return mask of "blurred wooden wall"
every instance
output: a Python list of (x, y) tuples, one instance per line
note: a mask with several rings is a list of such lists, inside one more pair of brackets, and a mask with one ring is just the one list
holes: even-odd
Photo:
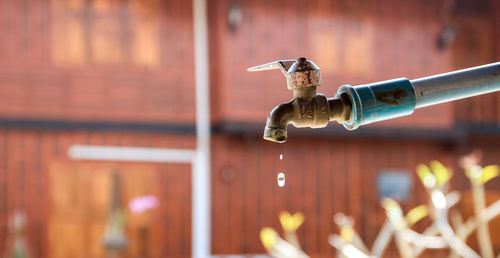
[[(413, 78), (496, 61), (500, 58), (500, 4), (496, 1), (457, 0), (452, 12), (443, 12), (446, 1), (379, 0), (375, 1), (326, 1), (209, 0), (210, 64), (212, 119), (214, 130), (212, 149), (212, 249), (214, 254), (263, 253), (258, 234), (261, 227), (268, 226), (278, 228), (278, 215), (283, 210), (305, 213), (306, 221), (298, 233), (306, 251), (315, 256), (332, 256), (335, 250), (327, 244), (327, 235), (337, 231), (332, 222), (333, 213), (343, 212), (354, 217), (360, 234), (370, 245), (385, 217), (379, 204), (377, 178), (384, 170), (409, 173), (412, 185), (410, 198), (402, 204), (405, 211), (428, 200), (414, 173), (416, 164), (436, 159), (456, 169), (453, 187), (466, 191), (469, 183), (457, 167), (458, 156), (475, 147), (484, 148), (486, 164), (499, 164), (499, 95), (495, 94), (419, 110), (414, 115), (348, 132), (335, 123), (322, 130), (291, 130), (288, 143), (280, 145), (262, 141), (261, 136), (267, 113), (278, 103), (289, 100), (292, 96), (280, 71), (246, 73), (247, 67), (279, 59), (307, 56), (322, 68), (324, 84), (319, 91), (331, 97), (342, 84), (361, 84), (403, 76)], [(123, 206), (135, 195), (154, 194), (161, 200), (159, 208), (139, 217), (130, 214), (126, 230), (130, 240), (130, 248), (122, 257), (185, 257), (190, 255), (191, 227), (190, 167), (184, 165), (136, 163), (79, 162), (68, 160), (67, 151), (72, 144), (182, 148), (194, 148), (194, 73), (191, 1), (48, 0), (28, 1), (0, 0), (0, 256), (6, 249), (8, 216), (16, 209), (23, 209), (28, 217), (27, 242), (33, 257), (102, 257), (99, 234), (103, 233), (109, 200), (107, 184), (112, 171), (120, 171), (126, 183), (122, 192)], [(457, 36), (443, 49), (437, 48), (437, 41), (447, 23), (457, 24)], [(276, 184), (276, 172), (286, 172), (286, 187), (280, 189)], [(229, 11), (240, 11), (241, 21), (229, 25)], [(495, 178), (489, 189), (495, 191), (500, 183)]]
[(124, 181), (121, 204), (128, 212), (128, 202), (133, 198), (145, 194), (153, 194), (159, 199), (160, 207), (141, 215), (127, 213), (126, 233), (129, 240), (128, 248), (122, 257), (186, 257), (191, 251), (191, 179), (189, 166), (172, 164), (156, 165), (144, 163), (96, 163), (76, 162), (68, 159), (68, 148), (73, 144), (111, 145), (182, 148), (193, 148), (194, 99), (192, 10), (191, 1), (133, 1), (81, 0), (61, 1), (57, 0), (23, 1), (2, 0), (0, 4), (0, 162), (0, 207), (0, 257), (5, 254), (8, 232), (8, 218), (16, 210), (23, 210), (27, 216), (27, 241), (29, 250), (33, 257), (105, 257), (101, 241), (108, 213), (111, 173), (118, 170)]
[[(332, 220), (335, 213), (342, 212), (353, 217), (356, 222), (355, 227), (370, 246), (385, 219), (385, 213), (379, 204), (380, 196), (377, 187), (377, 179), (381, 172), (393, 171), (410, 174), (411, 182), (411, 197), (402, 203), (402, 207), (407, 210), (427, 201), (427, 196), (414, 170), (418, 163), (424, 163), (436, 158), (447, 164), (453, 164), (453, 153), (446, 144), (441, 144), (434, 141), (416, 141), (352, 140), (334, 139), (330, 140), (318, 139), (297, 139), (293, 137), (284, 145), (260, 142), (257, 138), (216, 137), (213, 150), (214, 162), (212, 174), (213, 202), (213, 241), (212, 245), (214, 253), (260, 253), (265, 252), (258, 238), (261, 227), (270, 226), (280, 230), (278, 216), (282, 211), (301, 212), (305, 215), (305, 222), (298, 232), (304, 250), (315, 257), (321, 256), (334, 257), (335, 251), (327, 242), (329, 235), (338, 231)], [(286, 184), (284, 188), (277, 187), (276, 178), (277, 172), (284, 172), (286, 176)], [(284, 160), (278, 159), (281, 153)]]
[[(224, 0), (215, 2), (210, 7), (211, 20), (215, 27), (211, 34), (213, 69), (213, 85), (217, 85), (217, 101), (213, 103), (216, 117), (222, 120), (261, 122), (263, 116), (277, 104), (291, 98), (292, 94), (286, 87), (285, 79), (279, 71), (252, 73), (245, 72), (244, 68), (284, 58), (294, 58), (305, 56), (314, 61), (322, 70), (323, 85), (317, 90), (329, 96), (334, 95), (339, 87), (344, 84), (355, 85), (401, 77), (415, 78), (452, 70), (452, 49), (448, 48), (442, 51), (437, 49), (437, 39), (445, 20), (440, 14), (443, 1), (332, 1), (326, 0), (306, 1), (240, 1)], [(419, 127), (449, 127), (453, 122), (452, 105), (447, 104), (416, 112), (411, 119), (402, 118), (393, 121), (391, 125)], [(232, 29), (228, 23), (228, 14), (234, 8), (239, 8), (242, 14), (242, 21)], [(431, 113), (443, 115), (439, 117), (428, 115)], [(267, 96), (263, 100), (262, 93)]]
[(43, 119), (73, 121), (90, 121), (194, 124), (194, 76), (192, 26), (192, 10), (190, 1), (158, 1), (62, 0), (19, 1), (1, 0), (0, 5), (0, 22), (2, 30), (0, 34), (0, 77), (2, 85), (0, 89), (0, 116), (4, 118), (21, 119)]
[[(194, 144), (193, 138), (189, 136), (148, 133), (102, 132), (51, 130), (17, 129), (0, 129), (0, 180), (1, 184), (0, 207), (0, 252), (4, 253), (6, 249), (6, 238), (8, 234), (8, 217), (16, 210), (23, 210), (27, 216), (27, 241), (29, 250), (33, 257), (105, 257), (101, 242), (110, 205), (111, 173), (116, 172), (122, 176), (121, 205), (125, 212), (126, 223), (125, 230), (129, 243), (128, 247), (122, 257), (184, 257), (189, 255), (191, 247), (191, 209), (190, 166), (181, 164), (165, 164), (94, 162), (75, 161), (68, 158), (68, 148), (74, 144), (151, 147), (192, 148)], [(158, 208), (139, 214), (132, 214), (128, 207), (130, 200), (144, 195), (155, 195), (158, 199)]]

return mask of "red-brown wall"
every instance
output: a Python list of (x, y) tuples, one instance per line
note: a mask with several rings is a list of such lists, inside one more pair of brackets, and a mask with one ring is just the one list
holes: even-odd
[[(260, 122), (277, 103), (288, 101), (293, 95), (287, 90), (285, 78), (279, 71), (249, 73), (244, 70), (248, 67), (276, 60), (295, 58), (305, 56), (314, 61), (322, 70), (323, 84), (318, 90), (329, 97), (334, 96), (337, 88), (344, 84), (358, 85), (400, 77), (416, 78), (452, 70), (452, 52), (450, 48), (441, 51), (436, 48), (437, 38), (444, 21), (439, 15), (441, 2), (390, 1), (294, 1), (285, 3), (274, 1), (227, 1), (215, 1), (211, 6), (210, 15), (214, 33), (211, 33), (212, 57), (216, 65), (212, 68), (214, 76), (212, 83), (217, 91), (217, 102), (213, 103), (216, 117), (223, 121), (245, 121)], [(401, 118), (379, 126), (418, 127), (434, 127), (447, 128), (453, 125), (453, 109), (450, 103), (415, 112), (411, 119)], [(233, 30), (228, 24), (228, 11), (234, 6), (240, 7), (242, 15), (241, 23)], [(435, 117), (428, 114), (440, 114)]]
[(129, 2), (100, 0), (92, 1), (55, 1), (32, 2), (0, 1), (0, 23), (2, 27), (0, 38), (0, 103), (0, 114), (1, 118), (24, 119), (41, 119), (75, 121), (98, 121), (188, 124), (194, 123), (194, 80), (192, 10), (191, 1), (133, 1)]
[[(394, 141), (368, 140), (364, 141), (335, 139), (300, 139), (292, 138), (284, 145), (262, 142), (259, 138), (217, 137), (214, 140), (212, 173), (213, 213), (213, 252), (218, 254), (233, 253), (260, 253), (265, 252), (259, 240), (259, 232), (262, 227), (269, 226), (279, 229), (278, 214), (283, 211), (302, 212), (306, 219), (298, 233), (304, 250), (315, 257), (319, 255), (334, 256), (334, 249), (327, 242), (329, 235), (338, 231), (332, 220), (334, 213), (342, 212), (353, 217), (356, 222), (356, 228), (366, 242), (371, 245), (384, 221), (385, 213), (379, 205), (380, 198), (377, 187), (377, 176), (384, 171), (397, 171), (409, 173), (412, 181), (411, 198), (401, 205), (407, 210), (427, 201), (427, 196), (414, 170), (418, 163), (425, 163), (437, 157), (445, 164), (453, 164), (453, 152), (448, 145), (430, 141)], [(278, 172), (284, 172), (286, 176), (286, 184), (284, 188), (277, 187), (276, 178)], [(278, 159), (283, 153), (283, 160)]]
[[(159, 208), (144, 215), (136, 215), (126, 211), (127, 221), (126, 231), (130, 242), (126, 257), (145, 257), (141, 251), (141, 237), (147, 237), (150, 242), (146, 243), (148, 252), (151, 257), (186, 256), (190, 253), (191, 230), (190, 225), (191, 210), (190, 165), (172, 164), (89, 162), (71, 160), (68, 156), (69, 147), (75, 144), (148, 147), (189, 149), (194, 147), (194, 140), (193, 136), (149, 133), (48, 130), (38, 130), (14, 128), (0, 130), (0, 180), (1, 186), (0, 211), (0, 253), (5, 253), (8, 233), (8, 218), (16, 210), (23, 210), (27, 216), (27, 228), (26, 233), (28, 246), (33, 257), (75, 257), (80, 254), (89, 257), (102, 257), (103, 253), (100, 243), (108, 213), (111, 183), (110, 178), (111, 172), (118, 172), (126, 183), (122, 187), (122, 207), (128, 210), (128, 203), (132, 198), (147, 194), (154, 194), (159, 200)], [(92, 172), (97, 180), (92, 180)], [(141, 229), (146, 235), (140, 235)], [(93, 252), (96, 248), (102, 251)]]
[[(333, 213), (342, 212), (355, 217), (357, 230), (370, 246), (385, 218), (380, 207), (376, 180), (381, 171), (395, 170), (411, 174), (413, 195), (403, 205), (405, 211), (428, 200), (414, 173), (416, 164), (436, 159), (456, 169), (458, 156), (475, 147), (485, 149), (485, 164), (498, 163), (499, 94), (495, 94), (419, 110), (413, 115), (348, 132), (335, 123), (322, 130), (290, 130), (287, 144), (278, 145), (261, 140), (262, 128), (267, 114), (274, 106), (292, 98), (279, 71), (248, 73), (246, 67), (280, 59), (307, 56), (322, 68), (323, 83), (319, 91), (330, 97), (341, 84), (361, 84), (403, 76), (414, 78), (495, 61), (500, 57), (500, 35), (498, 29), (500, 6), (496, 1), (458, 1), (452, 14), (443, 14), (444, 1), (326, 1), (236, 1), (208, 1), (209, 12), (211, 116), (215, 131), (212, 143), (212, 244), (213, 254), (263, 253), (258, 235), (260, 228), (266, 226), (278, 227), (278, 213), (284, 210), (304, 213), (307, 220), (298, 232), (305, 251), (315, 256), (333, 255), (335, 250), (326, 243), (328, 235), (337, 231), (332, 221)], [(67, 150), (73, 144), (182, 148), (194, 148), (194, 79), (192, 13), (191, 1), (164, 1), (54, 0), (26, 1), (0, 0), (0, 254), (5, 253), (8, 218), (17, 207), (24, 209), (28, 217), (27, 242), (34, 257), (63, 257), (86, 250), (85, 257), (101, 257), (100, 238), (107, 213), (109, 175), (117, 169), (126, 182), (138, 182), (137, 187), (130, 183), (123, 190), (123, 206), (135, 194), (153, 193), (160, 198), (160, 208), (141, 217), (130, 216), (127, 232), (131, 240), (131, 249), (126, 252), (125, 257), (188, 257), (191, 251), (190, 168), (186, 165), (136, 163), (78, 162), (68, 159)], [(438, 51), (436, 44), (441, 29), (448, 21), (458, 25), (456, 37), (447, 48)], [(241, 8), (242, 22), (233, 28), (228, 25), (228, 12), (231, 7)], [(466, 177), (457, 171), (452, 186), (462, 190), (469, 189)], [(286, 172), (286, 188), (276, 186), (276, 172)], [(499, 183), (496, 178), (488, 188), (493, 191)], [(82, 185), (97, 190), (88, 195)], [(90, 206), (96, 208), (95, 216), (87, 210)], [(149, 243), (140, 242), (148, 234)], [(71, 239), (71, 233), (83, 237)], [(68, 199), (60, 193), (69, 191)]]

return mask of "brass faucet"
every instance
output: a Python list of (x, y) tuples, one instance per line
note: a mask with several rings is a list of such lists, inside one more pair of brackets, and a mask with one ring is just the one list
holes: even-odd
[(279, 104), (269, 113), (264, 132), (264, 139), (281, 143), (287, 141), (287, 125), (291, 124), (299, 128), (303, 127), (318, 128), (326, 127), (329, 121), (335, 120), (340, 123), (350, 120), (351, 112), (351, 104), (347, 94), (342, 94), (332, 98), (327, 98), (322, 94), (317, 94), (317, 87), (321, 85), (321, 79), (320, 68), (311, 61), (301, 57), (296, 60), (283, 60), (257, 66), (248, 69), (248, 71), (258, 71), (274, 69), (280, 69), (286, 77), (288, 89), (292, 90), (294, 95), (293, 99), (288, 102)]
[(474, 67), (467, 69), (411, 80), (403, 78), (355, 86), (344, 85), (339, 88), (335, 97), (329, 98), (317, 93), (317, 87), (321, 85), (320, 68), (302, 56), (296, 60), (282, 60), (250, 68), (247, 71), (257, 71), (273, 69), (280, 69), (286, 77), (288, 88), (293, 91), (294, 97), (290, 102), (280, 104), (272, 110), (268, 116), (264, 133), (264, 139), (281, 143), (287, 141), (287, 125), (292, 124), (296, 127), (307, 127), (316, 128), (325, 127), (329, 121), (335, 120), (349, 130), (356, 130), (359, 126), (412, 114), (415, 109), (446, 102), (493, 92), (500, 91), (500, 62)]

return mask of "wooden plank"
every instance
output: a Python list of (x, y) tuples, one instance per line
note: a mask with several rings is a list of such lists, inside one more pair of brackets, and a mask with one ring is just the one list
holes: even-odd
[[(159, 181), (158, 197), (160, 201), (167, 200), (168, 193), (170, 189), (171, 182), (168, 178), (169, 172), (169, 165), (164, 165), (159, 167), (157, 174)], [(168, 232), (169, 231), (161, 230), (157, 233), (158, 237), (153, 240), (155, 245), (159, 247), (157, 251), (153, 251), (154, 254), (158, 252), (160, 256), (169, 256), (169, 248), (166, 244), (169, 240), (170, 236)], [(167, 216), (167, 211), (170, 206), (169, 206), (167, 202), (164, 204), (160, 203), (158, 209), (159, 211), (157, 217), (158, 223), (158, 228), (167, 228), (171, 222)]]
[(357, 232), (369, 247), (375, 238), (379, 225), (377, 223), (378, 221), (377, 214), (380, 213), (379, 198), (377, 188), (377, 177), (380, 170), (378, 158), (379, 151), (374, 151), (378, 142), (365, 143), (361, 150), (362, 161), (359, 162), (366, 164), (362, 166), (360, 182), (361, 188), (361, 220), (356, 222), (361, 230)]
[(334, 214), (340, 212), (348, 214), (347, 206), (348, 186), (347, 188), (348, 177), (348, 173), (347, 168), (348, 164), (347, 159), (347, 146), (344, 142), (336, 141), (330, 147), (330, 152), (332, 153), (333, 165), (333, 194)]
[[(292, 214), (299, 212), (304, 213), (303, 192), (304, 194), (304, 177), (305, 165), (303, 145), (300, 139), (294, 138), (290, 138), (287, 142), (287, 151), (284, 157), (286, 168), (285, 172), (287, 197), (287, 204), (288, 212)], [(303, 224), (297, 231), (297, 235), (304, 248), (303, 241), (308, 237), (305, 233), (304, 226)], [(305, 224), (309, 220), (306, 216)], [(276, 182), (276, 177), (272, 182)]]
[(317, 181), (318, 185), (316, 195), (317, 204), (315, 208), (318, 215), (317, 221), (319, 230), (318, 237), (318, 253), (333, 257), (334, 254), (333, 249), (328, 243), (328, 239), (329, 235), (334, 233), (336, 230), (332, 219), (334, 214), (334, 193), (335, 191), (333, 181), (335, 170), (335, 165), (333, 162), (333, 156), (331, 153), (331, 147), (335, 143), (331, 141), (321, 142), (318, 145), (318, 152), (314, 160), (318, 163), (318, 176)]
[[(361, 217), (361, 211), (360, 207), (361, 203), (361, 191), (359, 183), (361, 178), (361, 164), (360, 147), (360, 143), (353, 143), (349, 145), (348, 154), (348, 169), (349, 173), (348, 178), (348, 193), (349, 195), (348, 200), (348, 204), (349, 215), (353, 217), (356, 221), (360, 221)], [(359, 224), (355, 224), (355, 229), (359, 232), (361, 229)]]
[(264, 227), (271, 227), (277, 230), (281, 228), (278, 217), (280, 212), (275, 205), (275, 191), (277, 187), (276, 184), (276, 175), (275, 168), (272, 163), (276, 159), (276, 155), (274, 154), (272, 145), (275, 143), (261, 141), (258, 145), (257, 152), (258, 150), (258, 169), (259, 173), (257, 177), (256, 177), (258, 184), (259, 207), (257, 207), (259, 215), (259, 224), (258, 226), (259, 230)]
[(179, 167), (181, 165), (171, 164), (169, 167), (167, 181), (168, 179), (169, 190), (164, 204), (172, 208), (167, 208), (167, 214), (169, 235), (167, 243), (169, 255), (183, 255), (186, 247), (183, 237), (184, 229), (182, 223), (190, 223), (187, 221), (190, 217), (183, 217), (184, 213), (183, 208), (185, 204), (185, 197), (183, 191), (184, 185), (181, 181), (182, 177)]
[(43, 201), (45, 196), (40, 181), (40, 173), (41, 175), (40, 167), (39, 150), (36, 145), (38, 144), (38, 137), (37, 133), (32, 131), (23, 133), (23, 147), (22, 152), (23, 158), (24, 178), (23, 182), (18, 182), (23, 185), (24, 192), (23, 193), (23, 199), (25, 199), (25, 206), (23, 210), (26, 215), (27, 228), (26, 229), (30, 252), (37, 256), (41, 256), (40, 241), (45, 237), (39, 234), (35, 229), (44, 218), (39, 215), (43, 215), (42, 211), (46, 208)]
[(244, 176), (244, 203), (243, 207), (245, 211), (244, 214), (244, 222), (242, 234), (243, 234), (245, 241), (242, 249), (242, 253), (263, 253), (264, 249), (260, 241), (259, 233), (261, 228), (260, 217), (260, 189), (259, 187), (260, 183), (259, 179), (260, 175), (258, 155), (259, 150), (255, 138), (244, 139), (244, 154), (245, 158), (243, 162)]
[(22, 133), (14, 130), (9, 130), (7, 136), (8, 138), (7, 143), (7, 147), (9, 151), (7, 157), (7, 176), (8, 188), (7, 192), (9, 204), (8, 212), (9, 214), (13, 212), (17, 209), (23, 209), (25, 201), (23, 196), (24, 188), (22, 183), (15, 183), (18, 182), (24, 182), (25, 179), (24, 168), (23, 169), (24, 161), (23, 163), (24, 158), (22, 152), (23, 144), (23, 140)]
[[(386, 154), (388, 150), (385, 144), (380, 140), (375, 140), (373, 145), (366, 151), (371, 151), (373, 154), (373, 159), (374, 164), (373, 165), (374, 169), (372, 178), (378, 178), (383, 169), (387, 169), (388, 163), (388, 158)], [(374, 219), (377, 223), (379, 227), (376, 229), (379, 230), (382, 225), (387, 219), (385, 211), (380, 203), (381, 199), (379, 194), (379, 190), (377, 181), (373, 181), (371, 187), (373, 190), (370, 192), (375, 193), (376, 198), (373, 198), (374, 203), (369, 204), (373, 210), (371, 211), (375, 214)], [(370, 242), (369, 245), (371, 247), (373, 243), (374, 242)]]
[[(287, 148), (290, 148), (285, 144), (270, 144), (269, 146), (265, 146), (271, 151), (265, 155), (269, 155), (269, 162), (265, 162), (268, 164), (268, 168), (262, 171), (265, 176), (264, 183), (269, 183), (272, 190), (273, 209), (273, 218), (275, 222), (279, 222), (276, 225), (276, 230), (281, 233), (282, 227), (279, 221), (279, 217), (282, 212), (292, 212), (288, 206), (288, 192), (290, 189), (288, 185), (288, 174), (287, 165), (290, 161), (290, 157), (288, 157), (288, 153)], [(283, 173), (285, 176), (285, 184), (283, 187), (279, 187), (277, 178), (279, 173)], [(280, 159), (280, 155), (282, 155), (282, 159)], [(263, 140), (260, 141), (264, 142)]]
[[(0, 239), (7, 239), (8, 233), (7, 227), (8, 205), (8, 193), (7, 189), (8, 185), (7, 176), (8, 178), (7, 169), (7, 150), (8, 152), (7, 143), (7, 134), (5, 128), (0, 131)], [(5, 253), (7, 245), (6, 241), (0, 241), (0, 253)]]
[(311, 254), (315, 254), (319, 253), (319, 227), (320, 227), (317, 209), (319, 205), (318, 198), (318, 172), (319, 174), (318, 162), (320, 162), (317, 158), (318, 153), (317, 151), (318, 147), (316, 144), (304, 141), (302, 146), (303, 156), (303, 162), (305, 166), (300, 172), (302, 174), (303, 182), (302, 180), (303, 188), (302, 198), (303, 206), (302, 211), (304, 214), (306, 219), (302, 229), (305, 236), (302, 240), (304, 250)]
[(243, 179), (243, 162), (245, 158), (243, 155), (243, 144), (241, 140), (233, 138), (230, 138), (227, 142), (227, 147), (230, 152), (228, 156), (228, 163), (227, 165), (232, 174), (228, 184), (228, 205), (227, 220), (229, 223), (229, 232), (228, 253), (237, 254), (241, 254), (244, 243), (245, 236), (242, 234), (244, 226), (243, 227), (244, 219), (244, 207), (245, 205), (243, 195), (244, 182)]
[(192, 222), (191, 224), (192, 218), (192, 173), (189, 173), (193, 170), (191, 166), (184, 165), (185, 169), (182, 171), (178, 171), (183, 174), (181, 175), (182, 183), (182, 191), (183, 189), (182, 195), (184, 196), (183, 205), (183, 213), (182, 215), (184, 220), (182, 221), (183, 229), (182, 240), (183, 238), (183, 247), (184, 249), (182, 253), (183, 256), (192, 256), (191, 252), (192, 250)]
[(227, 196), (227, 189), (222, 177), (227, 161), (228, 152), (226, 148), (226, 143), (224, 138), (217, 137), (212, 140), (212, 154), (215, 159), (212, 163), (211, 179), (212, 209), (211, 213), (212, 227), (212, 245), (212, 253), (217, 254), (225, 253), (228, 241), (229, 243), (228, 227), (226, 219), (228, 207)]
[(405, 147), (405, 151), (407, 156), (406, 163), (406, 167), (408, 170), (409, 176), (411, 180), (411, 186), (412, 190), (410, 194), (409, 198), (407, 202), (408, 208), (411, 209), (419, 205), (421, 204), (416, 202), (416, 197), (419, 193), (417, 188), (418, 186), (416, 185), (420, 184), (420, 180), (416, 171), (416, 169), (418, 165), (416, 156), (418, 152), (418, 145), (417, 147), (415, 143)]

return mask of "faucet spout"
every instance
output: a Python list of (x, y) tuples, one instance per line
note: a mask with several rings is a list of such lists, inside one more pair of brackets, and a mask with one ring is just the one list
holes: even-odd
[(282, 143), (287, 140), (287, 125), (291, 124), (298, 128), (306, 127), (315, 128), (321, 128), (326, 126), (329, 121), (336, 121), (340, 123), (350, 120), (351, 112), (351, 104), (347, 95), (343, 95), (327, 99), (324, 95), (315, 93), (315, 89), (312, 89), (316, 95), (311, 98), (301, 98), (298, 93), (290, 102), (279, 104), (269, 113), (266, 124), (263, 138), (270, 141)]
[(273, 109), (269, 114), (267, 119), (263, 138), (270, 141), (282, 143), (287, 140), (287, 126), (293, 121), (296, 116), (293, 105), (293, 102), (297, 100), (295, 99), (289, 102), (280, 104)]

